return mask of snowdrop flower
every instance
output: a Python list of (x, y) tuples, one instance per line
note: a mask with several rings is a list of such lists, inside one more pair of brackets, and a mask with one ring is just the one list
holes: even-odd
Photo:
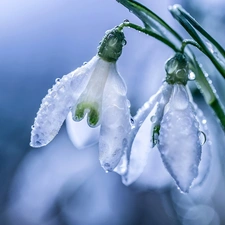
[(181, 191), (188, 192), (194, 180), (198, 175), (198, 169), (201, 158), (202, 147), (199, 136), (200, 134), (199, 127), (199, 123), (197, 119), (195, 110), (190, 100), (186, 86), (189, 72), (187, 59), (182, 53), (176, 53), (176, 55), (167, 61), (165, 69), (167, 74), (166, 79), (160, 89), (138, 112), (134, 118), (135, 122), (134, 127), (131, 132), (130, 138), (128, 143), (130, 150), (130, 156), (128, 160), (128, 167), (126, 172), (123, 177), (123, 183), (128, 185), (135, 181), (141, 174), (145, 165), (151, 147), (157, 146), (158, 149), (161, 155), (161, 158), (167, 170), (174, 179)]
[[(89, 62), (78, 68), (67, 75), (63, 76), (62, 79), (57, 79), (55, 84), (42, 101), (42, 103), (36, 117), (32, 128), (30, 145), (33, 147), (41, 147), (47, 145), (57, 134), (68, 114), (71, 110), (73, 121), (79, 121), (86, 117), (88, 125), (92, 128), (100, 126), (99, 147), (99, 157), (102, 167), (107, 171), (111, 171), (116, 167), (125, 151), (127, 146), (127, 140), (129, 132), (131, 128), (129, 106), (126, 94), (126, 86), (123, 80), (117, 72), (116, 63), (122, 52), (122, 49), (126, 42), (123, 32), (117, 28), (107, 31), (99, 46), (97, 55), (92, 58)], [(74, 127), (77, 124), (74, 122)]]

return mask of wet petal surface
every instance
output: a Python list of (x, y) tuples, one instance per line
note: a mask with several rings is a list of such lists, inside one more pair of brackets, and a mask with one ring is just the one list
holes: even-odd
[(195, 114), (194, 109), (189, 100), (187, 92), (185, 86), (179, 84), (175, 84), (173, 90), (168, 106), (162, 120), (160, 130), (159, 141), (158, 148), (165, 166), (171, 175), (175, 180), (179, 188), (184, 192), (188, 192), (193, 180), (197, 177), (198, 173), (198, 168), (201, 157), (201, 146), (199, 138), (199, 125), (196, 118)]
[(30, 145), (33, 147), (41, 147), (46, 145), (56, 136), (58, 132), (69, 112), (71, 108), (76, 102), (81, 93), (85, 88), (89, 80), (96, 63), (99, 59), (99, 57), (95, 56), (88, 63), (77, 69), (67, 75), (63, 76), (62, 79), (57, 79), (55, 85), (49, 90), (47, 95), (44, 98), (38, 112), (33, 125), (32, 128)]

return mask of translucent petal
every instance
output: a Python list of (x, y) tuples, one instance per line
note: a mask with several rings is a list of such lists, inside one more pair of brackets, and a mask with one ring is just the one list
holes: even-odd
[(85, 148), (92, 145), (97, 143), (99, 138), (100, 126), (93, 128), (89, 127), (86, 121), (86, 117), (85, 119), (80, 121), (81, 122), (75, 122), (72, 118), (72, 113), (69, 113), (69, 114), (66, 120), (67, 131), (70, 138), (70, 139), (75, 147), (79, 149)]
[(61, 80), (59, 79), (56, 80), (56, 84), (48, 92), (48, 93), (43, 100), (36, 117), (32, 128), (30, 145), (33, 147), (41, 147), (46, 145), (56, 136), (58, 132), (69, 112), (71, 108), (76, 102), (79, 96), (85, 88), (95, 67), (95, 65), (98, 61), (99, 57), (95, 55), (88, 63), (77, 69), (67, 75), (63, 76)]
[(103, 168), (107, 171), (111, 171), (118, 165), (123, 154), (127, 148), (129, 133), (131, 129), (130, 118), (129, 105), (128, 101), (126, 97), (126, 87), (122, 79), (119, 75), (116, 69), (116, 65), (112, 64), (109, 72), (109, 76), (104, 90), (102, 108), (102, 121), (100, 133), (99, 144), (99, 156), (100, 162)]
[(196, 118), (195, 114), (194, 109), (189, 100), (187, 92), (184, 86), (179, 84), (175, 84), (173, 90), (168, 106), (162, 120), (160, 130), (159, 141), (158, 148), (165, 166), (171, 175), (175, 180), (179, 188), (184, 192), (188, 192), (193, 180), (197, 177), (198, 173), (198, 168), (201, 156), (201, 146), (199, 138), (199, 125)]
[(156, 94), (149, 99), (138, 112), (134, 119), (134, 126), (131, 132), (128, 144), (128, 150), (131, 149), (128, 153), (128, 168), (126, 173), (123, 177), (123, 182), (125, 185), (129, 185), (135, 181), (142, 173), (147, 161), (148, 156), (151, 146), (151, 142), (150, 142), (152, 134), (151, 135), (154, 124), (151, 121), (152, 116), (159, 116), (155, 114), (156, 110), (155, 106), (156, 106), (158, 102), (164, 102), (165, 105), (168, 102), (169, 98), (172, 88), (172, 86), (164, 83)]
[(73, 118), (75, 121), (79, 121), (83, 119), (86, 114), (87, 114), (87, 121), (89, 125), (89, 126), (94, 127), (98, 126), (100, 124), (101, 120), (102, 99), (105, 85), (110, 72), (109, 71), (112, 66), (112, 63), (110, 63), (100, 58), (99, 57), (98, 64), (97, 62), (93, 71), (90, 79), (84, 91), (79, 98), (76, 105), (72, 108), (73, 114)]
[(191, 187), (201, 186), (207, 178), (209, 174), (211, 165), (211, 160), (212, 156), (211, 151), (211, 143), (208, 129), (207, 125), (207, 121), (203, 113), (193, 101), (192, 96), (190, 90), (186, 87), (188, 92), (190, 101), (192, 104), (196, 113), (196, 116), (199, 123), (199, 130), (205, 134), (206, 138), (205, 142), (206, 143), (202, 144), (202, 149), (201, 160), (198, 169), (198, 175), (193, 182)]

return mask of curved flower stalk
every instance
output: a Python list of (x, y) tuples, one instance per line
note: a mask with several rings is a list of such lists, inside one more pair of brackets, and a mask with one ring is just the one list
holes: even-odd
[[(46, 145), (53, 140), (70, 111), (72, 112), (73, 120), (78, 122), (87, 116), (87, 122), (89, 126), (93, 128), (100, 125), (99, 150), (99, 157), (102, 167), (108, 171), (112, 171), (118, 164), (127, 146), (127, 138), (131, 128), (129, 106), (126, 94), (126, 86), (117, 71), (116, 62), (122, 53), (122, 49), (126, 42), (123, 32), (117, 28), (107, 31), (98, 49), (98, 54), (92, 58), (89, 62), (65, 76), (61, 79), (57, 79), (55, 84), (42, 101), (42, 103), (36, 117), (32, 128), (30, 145), (33, 147), (41, 147)], [(75, 121), (73, 126), (76, 126)]]
[[(167, 77), (164, 83), (157, 94), (148, 101), (136, 115), (134, 127), (131, 132), (132, 135), (129, 143), (131, 147), (131, 151), (127, 170), (123, 177), (123, 182), (128, 185), (135, 181), (139, 176), (143, 170), (151, 147), (157, 146), (164, 164), (167, 170), (174, 179), (181, 191), (188, 192), (194, 180), (198, 175), (198, 169), (201, 158), (202, 147), (199, 136), (199, 125), (194, 108), (189, 98), (187, 90), (185, 86), (188, 80), (188, 72), (189, 74), (188, 64), (185, 55), (177, 52), (174, 57), (167, 61), (166, 66)], [(149, 135), (149, 143), (144, 143), (143, 135)]]

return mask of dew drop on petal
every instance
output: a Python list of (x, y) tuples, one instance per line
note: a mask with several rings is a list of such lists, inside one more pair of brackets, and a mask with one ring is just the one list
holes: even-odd
[(56, 78), (55, 81), (56, 83), (60, 82), (60, 78)]
[(157, 117), (156, 116), (152, 116), (150, 119), (151, 122), (154, 123), (157, 121)]
[(205, 120), (204, 118), (202, 121), (202, 124), (206, 124), (207, 122), (206, 118)]
[(194, 81), (196, 77), (194, 73), (194, 72), (191, 71), (188, 75), (188, 79), (192, 81), (193, 79)]
[(127, 43), (128, 42), (124, 39), (122, 42), (122, 44), (124, 47)]
[(86, 65), (87, 63), (88, 62), (83, 62), (83, 65)]
[(127, 98), (127, 105), (129, 109), (131, 105), (131, 104), (129, 100)]
[(131, 124), (134, 124), (134, 120), (131, 116), (130, 120)]
[(206, 135), (203, 131), (199, 131), (199, 135), (198, 133), (199, 137), (200, 143), (202, 145), (204, 145), (206, 141)]

